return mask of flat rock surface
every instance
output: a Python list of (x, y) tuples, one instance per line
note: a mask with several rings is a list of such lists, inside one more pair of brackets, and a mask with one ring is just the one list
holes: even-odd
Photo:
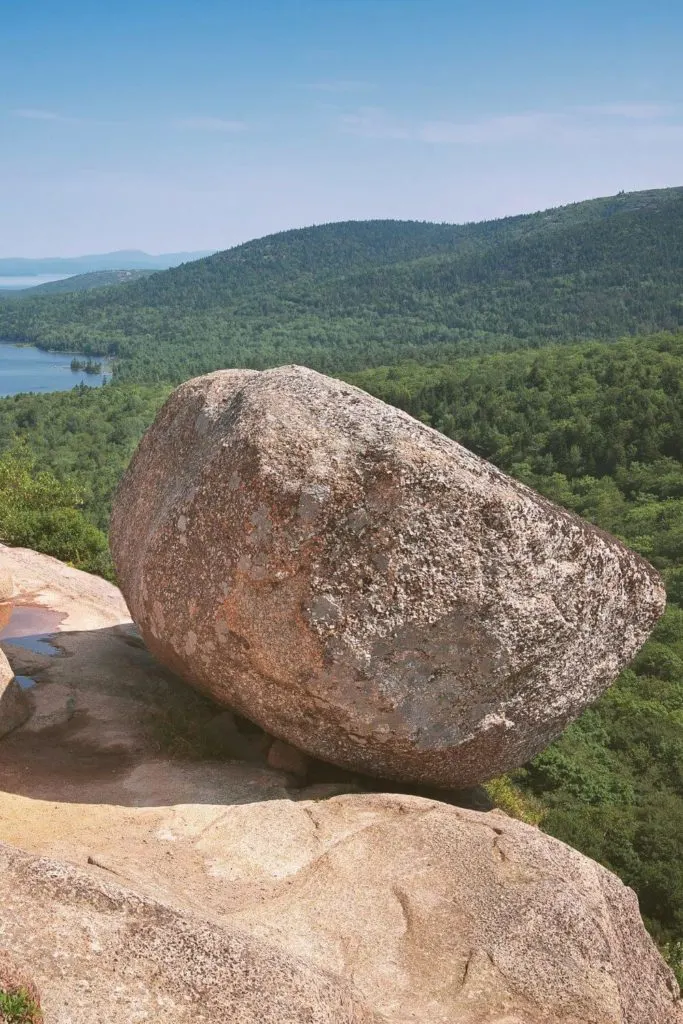
[[(0, 547), (0, 567), (10, 564), (17, 583), (15, 601), (31, 601), (61, 622), (57, 632), (17, 637), (11, 623), (26, 620), (27, 603), (14, 605), (1, 641), (16, 671), (33, 678), (34, 715), (28, 724), (0, 742), (0, 841), (32, 853), (0, 852), (0, 942), (32, 968), (47, 1011), (57, 1024), (132, 1024), (135, 1020), (222, 1021), (212, 1000), (223, 991), (236, 1023), (269, 1019), (238, 983), (247, 968), (267, 988), (286, 971), (276, 1021), (378, 1021), (403, 1024), (683, 1024), (675, 983), (642, 926), (634, 895), (610, 873), (558, 842), (497, 812), (482, 814), (416, 796), (344, 791), (343, 783), (302, 786), (261, 762), (210, 758), (201, 750), (207, 728), (224, 714), (154, 661), (141, 644), (113, 587), (104, 586), (101, 624), (84, 574), (88, 628), (81, 628), (72, 589), (65, 596), (71, 627), (66, 627), (53, 560)], [(181, 972), (189, 947), (200, 950), (199, 980)], [(324, 1007), (306, 1018), (293, 1015), (305, 996)], [(115, 992), (111, 1017), (100, 1014), (106, 992)], [(236, 978), (217, 973), (223, 960), (235, 966)], [(18, 562), (24, 565), (32, 590), (24, 592)], [(35, 856), (76, 866), (41, 866)], [(112, 625), (112, 607), (119, 607), (121, 621)]]
[(664, 589), (653, 567), (615, 540), (515, 481), (453, 441), (360, 390), (299, 366), (267, 371), (222, 371), (185, 383), (173, 393), (142, 440), (118, 491), (112, 518), (112, 551), (124, 595), (152, 653), (186, 680), (298, 748), (334, 764), (388, 778), (452, 787), (470, 786), (523, 763), (539, 751), (606, 688), (643, 643), (664, 607)]
[(68, 865), (32, 856), (0, 844), (0, 927), (5, 941), (31, 964), (31, 973), (43, 993), (42, 1004), (47, 1024), (133, 1024), (144, 1021), (177, 1024), (370, 1024), (375, 1018), (352, 997), (345, 984), (286, 953), (233, 929), (225, 929), (186, 917), (102, 879), (96, 879)]

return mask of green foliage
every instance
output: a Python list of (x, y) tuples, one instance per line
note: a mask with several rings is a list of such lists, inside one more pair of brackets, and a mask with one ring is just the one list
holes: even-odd
[(665, 959), (675, 974), (679, 987), (683, 992), (683, 941), (677, 941), (664, 944), (661, 951)]
[(507, 774), (490, 780), (483, 787), (492, 803), (507, 814), (528, 824), (539, 825), (543, 821), (544, 810), (541, 802), (522, 790)]
[(166, 386), (111, 386), (96, 388), (79, 385), (70, 391), (36, 395), (18, 395), (0, 400), (0, 452), (10, 447), (16, 437), (25, 441), (34, 455), (37, 467), (49, 469), (59, 482), (77, 486), (81, 509), (95, 526), (106, 531), (113, 492), (141, 436), (171, 389)]
[(10, 992), (0, 990), (0, 1024), (42, 1024), (43, 1017), (39, 1007), (27, 991), (21, 990)]
[(678, 329), (683, 323), (683, 188), (621, 195), (520, 217), (460, 226), (396, 221), (346, 222), (280, 233), (117, 287), (102, 288), (70, 294), (12, 297), (0, 301), (0, 337), (62, 350), (115, 357), (118, 379), (177, 381), (224, 366), (262, 367), (297, 361), (329, 373), (343, 373), (413, 358), (421, 361), (595, 338), (614, 339), (626, 334)]
[(61, 482), (48, 470), (36, 470), (34, 458), (23, 445), (13, 447), (0, 457), (0, 540), (11, 545), (32, 548), (71, 563), (82, 569), (110, 577), (112, 573), (105, 534), (90, 522), (80, 511), (81, 497), (73, 483)]

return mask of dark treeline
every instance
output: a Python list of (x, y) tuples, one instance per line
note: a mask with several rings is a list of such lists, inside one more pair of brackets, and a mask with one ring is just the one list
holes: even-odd
[(102, 372), (102, 363), (91, 358), (81, 359), (75, 357), (71, 360), (70, 367), (72, 371), (82, 371), (90, 375), (100, 375)]

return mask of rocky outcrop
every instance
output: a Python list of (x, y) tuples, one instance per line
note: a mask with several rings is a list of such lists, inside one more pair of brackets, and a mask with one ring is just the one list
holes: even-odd
[[(535, 829), (496, 813), (483, 814), (413, 797), (368, 794), (342, 796), (300, 807), (313, 818), (319, 853), (276, 897), (232, 915), (232, 919), (296, 953), (305, 950), (314, 961), (351, 971), (357, 987), (390, 1022), (530, 1024), (681, 1024), (683, 1016), (672, 975), (657, 953), (642, 924), (634, 895), (614, 876), (586, 858)], [(260, 853), (263, 831), (254, 814), (254, 830), (247, 827), (236, 841), (245, 853), (251, 842)]]
[[(293, 837), (293, 817), (283, 808), (256, 803), (247, 809), (223, 859), (243, 894), (232, 912), (205, 922), (122, 888), (112, 866), (96, 875), (0, 846), (0, 928), (14, 952), (30, 959), (49, 1019), (57, 1024), (89, 1024), (94, 1020), (128, 1023), (137, 1014), (180, 1024), (199, 1021), (232, 1024), (314, 1024), (366, 1022), (444, 1024), (682, 1024), (683, 1014), (673, 978), (642, 927), (634, 896), (615, 877), (567, 847), (501, 815), (468, 812), (418, 798), (358, 795), (299, 805), (300, 818), (311, 815), (319, 835), (315, 855), (298, 839), (307, 863), (297, 863), (291, 851), (287, 873), (273, 841), (276, 834), (287, 851)], [(252, 896), (244, 901), (247, 852), (250, 846)], [(254, 886), (269, 873), (276, 889)]]
[(118, 492), (112, 520), (112, 550), (123, 593), (150, 649), (161, 661), (217, 701), (238, 710), (276, 736), (326, 761), (382, 776), (445, 786), (466, 786), (521, 764), (540, 750), (612, 681), (641, 645), (664, 607), (663, 587), (653, 568), (617, 541), (557, 507), (444, 436), (353, 387), (295, 366), (265, 372), (223, 371), (188, 382), (174, 392), (143, 439)]
[(0, 602), (10, 602), (9, 607), (43, 609), (47, 618), (51, 612), (55, 624), (66, 629), (91, 629), (131, 621), (128, 609), (118, 588), (101, 578), (78, 570), (50, 556), (38, 554), (30, 549), (14, 548), (0, 544), (0, 580), (5, 581), (5, 590), (0, 585)]
[(47, 1020), (54, 1024), (128, 1024), (136, 1020), (162, 1021), (168, 1024), (371, 1024), (377, 1019), (352, 996), (347, 985), (295, 957), (247, 935), (179, 915), (167, 907), (137, 896), (110, 881), (95, 879), (67, 865), (33, 857), (0, 844), (0, 926), (4, 940), (29, 960), (44, 992), (43, 1004)]
[[(0, 548), (0, 564), (12, 565), (23, 610), (31, 603), (62, 620), (50, 641), (54, 655), (39, 654), (15, 641), (5, 647), (16, 671), (33, 675), (35, 712), (28, 724), (0, 742), (0, 838), (33, 854), (0, 853), (0, 933), (3, 945), (33, 969), (49, 1020), (62, 1024), (104, 1020), (129, 1024), (133, 1007), (165, 1022), (220, 1021), (224, 1006), (236, 1022), (267, 1021), (271, 1002), (282, 1021), (372, 1020), (393, 1024), (683, 1024), (675, 981), (643, 928), (634, 895), (616, 877), (567, 846), (497, 812), (479, 813), (423, 797), (363, 792), (360, 778), (302, 787), (282, 749), (284, 772), (267, 769), (269, 739), (203, 699), (149, 656), (129, 622), (117, 590), (38, 555)], [(76, 598), (79, 580), (86, 598), (81, 622)], [(264, 993), (258, 1005), (250, 995), (250, 978)], [(112, 625), (112, 608), (122, 609), (122, 621)], [(215, 757), (216, 733), (227, 748)], [(295, 1017), (305, 1005), (310, 1017)]]
[(4, 654), (0, 650), (0, 738), (25, 723), (31, 714), (31, 704), (14, 677), (14, 673)]

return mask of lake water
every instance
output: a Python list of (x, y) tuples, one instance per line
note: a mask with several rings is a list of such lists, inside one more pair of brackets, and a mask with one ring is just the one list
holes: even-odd
[(68, 275), (60, 274), (56, 275), (46, 274), (37, 274), (39, 275), (11, 276), (4, 276), (0, 275), (0, 289), (13, 290), (24, 289), (61, 280), (73, 275)]
[(7, 343), (0, 342), (0, 398), (22, 392), (50, 392), (70, 389), (81, 382), (91, 386), (99, 386), (110, 373), (95, 375), (79, 371), (72, 371), (70, 365), (74, 354), (46, 352), (33, 347), (20, 347)]

